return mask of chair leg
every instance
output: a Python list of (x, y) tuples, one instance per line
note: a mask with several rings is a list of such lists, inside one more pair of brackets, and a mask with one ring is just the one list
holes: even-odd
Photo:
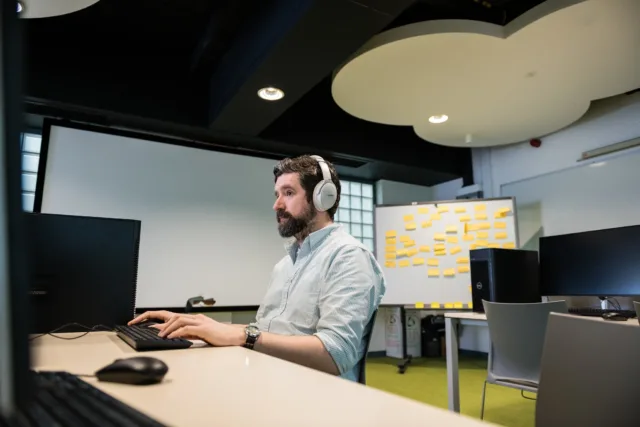
[(484, 418), (484, 413), (485, 401), (486, 391), (487, 381), (485, 380), (484, 382), (482, 395), (481, 410), (480, 419), (483, 420)]

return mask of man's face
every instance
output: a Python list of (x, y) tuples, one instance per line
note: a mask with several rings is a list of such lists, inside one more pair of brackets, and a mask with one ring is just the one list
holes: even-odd
[(290, 173), (279, 176), (275, 185), (275, 194), (276, 200), (273, 207), (276, 213), (279, 234), (283, 237), (292, 237), (304, 231), (312, 222), (315, 218), (317, 212), (314, 205), (308, 202), (306, 193), (302, 187), (297, 173)]

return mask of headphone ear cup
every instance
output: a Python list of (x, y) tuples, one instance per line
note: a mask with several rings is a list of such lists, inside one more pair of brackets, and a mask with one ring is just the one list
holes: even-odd
[(326, 181), (318, 184), (319, 188), (317, 186), (314, 192), (314, 204), (317, 210), (323, 212), (328, 210), (334, 206), (336, 202), (337, 196), (337, 190), (335, 186), (332, 181), (326, 182)]

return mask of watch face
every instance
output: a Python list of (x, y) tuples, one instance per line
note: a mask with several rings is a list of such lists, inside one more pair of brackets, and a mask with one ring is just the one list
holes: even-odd
[(260, 332), (258, 328), (257, 327), (253, 325), (249, 325), (246, 330), (247, 334), (253, 336), (257, 335)]

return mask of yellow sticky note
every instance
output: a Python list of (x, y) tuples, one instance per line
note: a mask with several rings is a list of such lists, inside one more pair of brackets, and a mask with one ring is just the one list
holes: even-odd
[(424, 303), (415, 303), (415, 308), (418, 309), (423, 309), (424, 307)]
[(489, 233), (485, 231), (478, 231), (476, 235), (477, 238), (480, 239), (488, 239), (489, 237)]
[(453, 304), (451, 303), (445, 303), (444, 306), (445, 309), (451, 309), (453, 308)]
[(478, 213), (475, 215), (475, 219), (478, 220), (486, 220), (487, 218), (487, 214), (485, 213)]
[(441, 218), (440, 214), (438, 213), (431, 215), (431, 220), (440, 220)]
[(397, 251), (397, 255), (398, 257), (401, 256), (406, 256), (407, 254), (407, 250), (405, 249), (400, 249)]
[(507, 207), (502, 207), (504, 208), (500, 208), (496, 211), (502, 214), (506, 214), (510, 212), (511, 212), (511, 208)]
[(468, 308), (471, 309), (473, 308), (473, 303), (471, 302), (468, 303)]
[(414, 219), (414, 215), (410, 214), (408, 214), (403, 216), (403, 220), (406, 222), (413, 221)]
[(475, 210), (476, 212), (481, 211), (485, 211), (486, 209), (486, 205), (484, 204), (478, 204), (475, 206)]
[(404, 243), (405, 242), (412, 240), (410, 236), (408, 235), (403, 235), (399, 237), (399, 241)]
[(458, 219), (462, 222), (466, 222), (471, 220), (471, 216), (467, 215), (463, 215)]
[(453, 244), (459, 243), (458, 242), (458, 237), (454, 236), (449, 236), (451, 237), (447, 237), (447, 242)]
[(437, 259), (428, 259), (427, 261), (427, 265), (430, 266), (436, 267), (439, 266), (439, 260)]
[(407, 250), (407, 256), (411, 257), (417, 254), (418, 252), (419, 251), (415, 248), (414, 248)]
[(408, 231), (416, 230), (417, 226), (416, 223), (406, 223), (405, 225), (405, 229)]
[(410, 261), (408, 260), (402, 260), (398, 262), (399, 267), (406, 267), (410, 266)]
[(396, 243), (396, 238), (386, 238), (385, 241), (386, 244), (389, 245), (395, 245)]
[(468, 264), (469, 262), (469, 258), (467, 257), (460, 257), (455, 261), (459, 264)]
[(494, 228), (499, 229), (506, 229), (506, 223), (504, 222), (495, 222), (494, 224)]
[(389, 231), (388, 230), (385, 234), (386, 237), (395, 237), (397, 236), (397, 232), (393, 230)]
[(431, 226), (431, 221), (423, 221), (421, 224), (422, 228), (427, 228)]
[(430, 252), (431, 250), (429, 246), (423, 245), (424, 246), (420, 246), (420, 252)]
[(446, 239), (446, 237), (444, 233), (438, 233), (434, 234), (434, 240), (439, 241), (445, 241)]
[(481, 246), (478, 245), (474, 243), (475, 244), (471, 244), (470, 246), (470, 250), (472, 250), (480, 248)]
[(423, 265), (425, 262), (424, 258), (414, 258), (413, 260), (413, 264), (414, 266)]
[(385, 259), (396, 259), (396, 253), (386, 253), (385, 255)]
[(450, 254), (453, 255), (457, 254), (457, 253), (461, 252), (461, 247), (457, 246), (455, 247), (450, 250)]
[(484, 240), (476, 240), (476, 246), (484, 246), (484, 247), (488, 246), (488, 241)]
[(464, 207), (457, 207), (454, 209), (455, 213), (464, 213), (466, 212), (466, 208)]
[(507, 239), (508, 237), (506, 232), (498, 232), (500, 233), (496, 233), (495, 236), (496, 239)]
[(429, 210), (428, 207), (418, 207), (418, 214), (427, 214)]
[(414, 240), (404, 241), (404, 247), (407, 248), (417, 245), (416, 244)]
[(439, 277), (440, 273), (439, 269), (435, 268), (436, 269), (428, 269), (428, 277)]
[(441, 250), (443, 251), (435, 251), (434, 254), (436, 256), (445, 256), (446, 254), (446, 250)]
[(396, 266), (396, 262), (394, 261), (386, 261), (384, 265), (385, 265), (386, 268), (395, 268)]
[(447, 206), (439, 206), (437, 210), (438, 213), (444, 213), (449, 212), (449, 207)]
[(385, 252), (391, 252), (395, 253), (396, 252), (396, 248), (395, 245), (389, 245), (385, 247)]
[(478, 230), (487, 230), (491, 228), (491, 224), (487, 222), (488, 223), (482, 223), (478, 224)]
[(470, 234), (464, 234), (462, 238), (464, 242), (465, 241), (472, 241), (474, 240), (474, 236)]
[(440, 308), (440, 304), (438, 303), (431, 303), (430, 307), (433, 309), (437, 309)]
[(464, 265), (460, 265), (459, 267), (458, 265), (458, 273), (468, 273), (470, 270), (469, 266)]
[(502, 248), (507, 249), (515, 249), (515, 243), (511, 243), (506, 243), (502, 245)]
[(488, 246), (490, 248), (500, 248), (500, 244), (498, 243), (489, 243)]
[(481, 228), (479, 228), (479, 224), (470, 224), (466, 225), (466, 231), (476, 231)]
[(495, 212), (494, 214), (494, 218), (497, 219), (501, 219), (506, 217), (506, 214), (504, 214), (499, 212)]
[(453, 304), (454, 306), (454, 308), (459, 309), (463, 308), (463, 303), (459, 302), (457, 302)]
[(444, 276), (449, 277), (454, 276), (455, 274), (455, 269), (451, 268), (444, 270)]
[(449, 225), (451, 226), (447, 226), (445, 230), (447, 234), (448, 233), (457, 233), (458, 231), (458, 229), (456, 225)]
[(439, 243), (434, 245), (434, 250), (437, 251), (441, 251), (446, 249), (446, 245), (442, 243)]

